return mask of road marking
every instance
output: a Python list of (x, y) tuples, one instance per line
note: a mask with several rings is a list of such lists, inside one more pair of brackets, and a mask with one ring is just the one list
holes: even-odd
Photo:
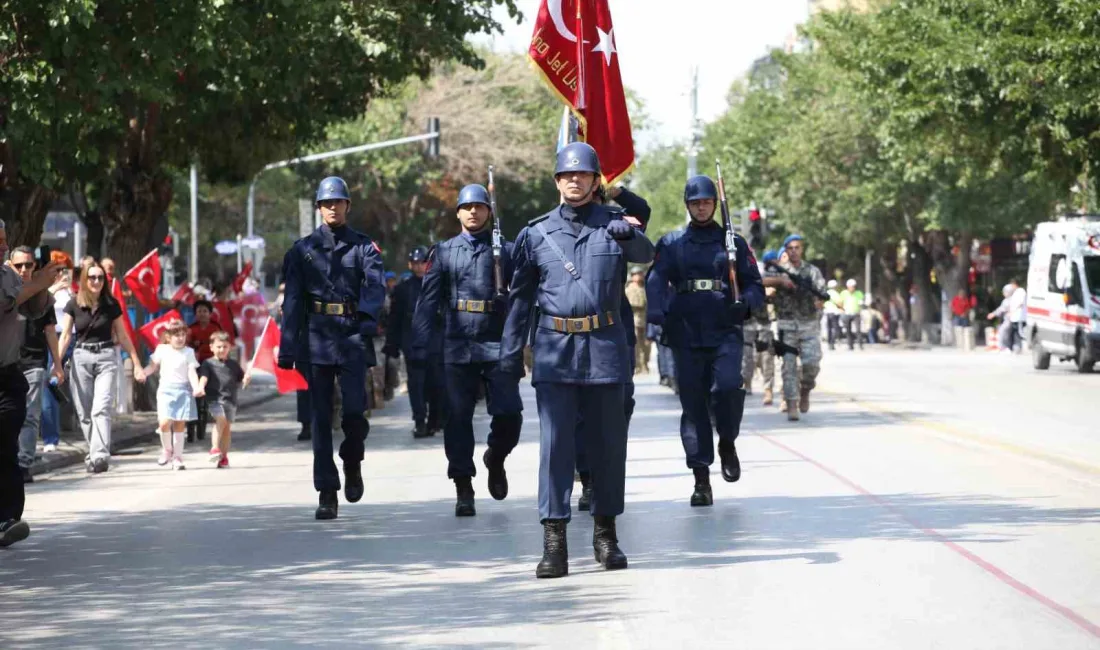
[(891, 417), (899, 421), (935, 431), (946, 436), (989, 447), (1033, 460), (1040, 460), (1052, 464), (1098, 476), (1100, 476), (1100, 466), (1040, 450), (1035, 448), (995, 439), (988, 436), (974, 433), (943, 423), (912, 416), (844, 394), (830, 391), (818, 391), (825, 395), (852, 403), (877, 414)]
[(852, 480), (827, 466), (768, 435), (757, 432), (755, 434), (764, 440), (819, 469), (891, 513), (915, 529), (969, 561), (1019, 593), (1051, 609), (1096, 638), (1100, 638), (1100, 627), (1075, 611), (1057, 602), (1017, 579), (995, 565), (948, 539), (939, 531), (924, 526), (911, 518), (885, 498), (871, 492)]

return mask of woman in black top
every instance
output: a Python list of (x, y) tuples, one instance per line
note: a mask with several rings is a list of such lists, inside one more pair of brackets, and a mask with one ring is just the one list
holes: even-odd
[[(89, 473), (107, 472), (110, 453), (111, 431), (111, 411), (114, 401), (119, 359), (114, 341), (119, 341), (134, 360), (138, 359), (134, 345), (127, 334), (122, 318), (122, 307), (105, 289), (107, 274), (98, 262), (83, 266), (78, 295), (66, 305), (61, 325), (60, 349), (65, 350), (70, 340), (76, 337), (70, 373), (74, 404), (89, 451), (85, 461)], [(134, 362), (133, 378), (140, 383), (145, 382), (145, 375), (140, 363)]]

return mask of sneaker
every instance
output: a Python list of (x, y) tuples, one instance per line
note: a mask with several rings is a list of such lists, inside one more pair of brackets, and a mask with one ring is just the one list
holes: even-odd
[(182, 459), (177, 458), (172, 460), (172, 466), (173, 470), (185, 470), (186, 468), (182, 460)]
[(23, 540), (29, 536), (30, 532), (29, 524), (22, 520), (10, 519), (0, 523), (0, 547), (6, 547)]
[(209, 462), (213, 463), (216, 465), (220, 465), (220, 461), (223, 456), (222, 452), (219, 449), (215, 448), (210, 450), (208, 458)]
[(57, 444), (46, 444), (43, 449), (43, 453), (51, 453), (57, 451)]
[(229, 468), (229, 463), (227, 455), (222, 455), (219, 460), (216, 466), (218, 468)]
[(164, 466), (168, 464), (171, 459), (170, 454), (167, 450), (163, 450), (158, 457), (157, 462), (158, 466)]

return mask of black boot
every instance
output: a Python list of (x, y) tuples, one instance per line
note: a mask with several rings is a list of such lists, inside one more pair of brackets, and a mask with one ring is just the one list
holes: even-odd
[(746, 392), (742, 390), (737, 390), (731, 395), (732, 405), (732, 420), (733, 428), (732, 437), (727, 441), (720, 440), (718, 444), (718, 451), (721, 462), (721, 470), (723, 479), (727, 482), (737, 482), (741, 475), (741, 468), (735, 445), (735, 441), (739, 434), (741, 423), (743, 417)]
[(186, 442), (191, 443), (195, 442), (195, 432), (197, 428), (197, 421), (188, 421), (186, 425)]
[(578, 510), (583, 511), (590, 511), (591, 496), (590, 473), (586, 472), (582, 472), (580, 475), (580, 480), (582, 487), (581, 497), (578, 500)]
[(365, 489), (361, 471), (361, 463), (357, 462), (344, 462), (344, 483), (345, 497), (348, 502), (353, 503), (360, 501), (364, 494)]
[(319, 505), (315, 512), (315, 519), (320, 520), (332, 520), (337, 518), (338, 510), (338, 502), (336, 490), (322, 490), (319, 496)]
[(701, 468), (693, 468), (695, 479), (695, 487), (690, 499), (690, 505), (694, 507), (705, 506), (711, 506), (713, 503), (713, 496), (709, 478), (709, 469), (705, 467)]
[(536, 578), (555, 578), (562, 577), (568, 574), (568, 555), (566, 531), (567, 521), (560, 519), (549, 519), (543, 521), (544, 531), (544, 554), (536, 569)]
[(593, 547), (596, 562), (601, 564), (607, 570), (627, 569), (627, 558), (618, 545), (614, 516), (594, 515)]
[(301, 429), (297, 437), (297, 441), (307, 441), (311, 440), (311, 429), (309, 424), (304, 423), (301, 425)]
[(423, 422), (417, 422), (414, 424), (414, 428), (412, 432), (413, 437), (418, 439), (427, 437), (430, 435), (426, 426)]
[(488, 471), (488, 489), (491, 496), (496, 500), (502, 500), (506, 498), (508, 494), (509, 486), (506, 473), (504, 467), (504, 458), (498, 459), (491, 448), (486, 450), (483, 456), (483, 462)]
[(476, 515), (472, 482), (470, 477), (455, 477), (454, 481), (456, 489), (457, 500), (455, 507), (455, 517), (471, 517)]

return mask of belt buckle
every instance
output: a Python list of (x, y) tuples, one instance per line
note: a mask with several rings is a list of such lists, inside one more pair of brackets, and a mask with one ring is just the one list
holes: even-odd
[(714, 280), (710, 279), (703, 279), (699, 280), (695, 280), (696, 289), (700, 291), (709, 291), (714, 290)]
[(473, 313), (481, 313), (485, 312), (485, 306), (486, 302), (482, 300), (466, 300), (466, 311)]
[(324, 303), (324, 313), (327, 315), (342, 315), (344, 312), (344, 305), (340, 304), (330, 303)]
[(567, 328), (567, 332), (572, 333), (582, 333), (590, 331), (590, 322), (588, 318), (570, 318), (566, 320)]

